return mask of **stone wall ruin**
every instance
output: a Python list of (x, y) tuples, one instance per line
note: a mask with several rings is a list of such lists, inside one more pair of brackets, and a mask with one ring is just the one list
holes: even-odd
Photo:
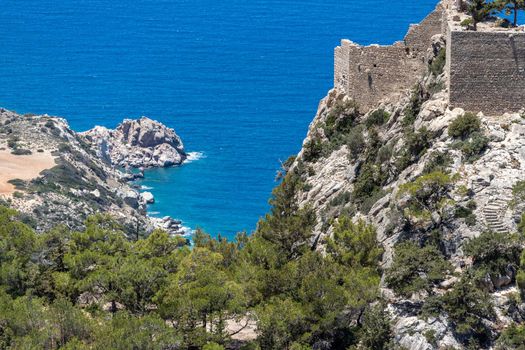
[(334, 55), (334, 87), (356, 100), (363, 112), (376, 107), (379, 103), (394, 101), (413, 87), (428, 68), (425, 57), (435, 34), (444, 34), (447, 42), (447, 50), (445, 71), (447, 76), (450, 108), (459, 107), (476, 113), (480, 111), (487, 115), (497, 115), (507, 112), (517, 112), (525, 108), (525, 27), (510, 29), (498, 28), (488, 23), (483, 25), (476, 31), (469, 31), (459, 25), (467, 15), (458, 11), (457, 0), (442, 0), (433, 12), (426, 17), (420, 24), (411, 26), (403, 41), (387, 46), (372, 45), (368, 46), (361, 46), (348, 40), (342, 40), (341, 45), (336, 47)]
[(420, 24), (411, 26), (403, 41), (390, 46), (381, 46), (377, 45), (361, 46), (345, 39), (341, 41), (341, 46), (336, 47), (334, 54), (334, 86), (341, 91), (345, 92), (357, 101), (362, 110), (367, 110), (376, 106), (379, 102), (393, 99), (411, 87), (419, 80), (420, 76), (426, 72), (427, 64), (424, 57), (431, 44), (431, 37), (443, 32), (443, 12), (440, 4), (436, 9), (423, 20)]

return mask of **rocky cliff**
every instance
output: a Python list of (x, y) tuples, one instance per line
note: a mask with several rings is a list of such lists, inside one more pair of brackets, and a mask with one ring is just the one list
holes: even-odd
[[(309, 206), (315, 210), (317, 220), (311, 245), (323, 251), (326, 238), (332, 235), (334, 224), (343, 216), (364, 220), (376, 226), (378, 243), (384, 248), (383, 261), (382, 296), (392, 317), (395, 345), (405, 349), (486, 348), (493, 346), (505, 328), (525, 318), (525, 304), (521, 304), (516, 284), (519, 256), (523, 243), (514, 233), (524, 229), (520, 224), (523, 211), (522, 181), (525, 177), (525, 115), (519, 113), (488, 117), (448, 107), (447, 76), (443, 73), (445, 44), (443, 36), (436, 35), (426, 55), (427, 72), (415, 86), (396, 102), (378, 105), (367, 113), (361, 113), (358, 105), (342, 92), (334, 89), (321, 101), (302, 148), (290, 169), (300, 174), (301, 188), (296, 198), (301, 207)], [(470, 295), (477, 295), (478, 301), (469, 300)], [(467, 309), (460, 315), (455, 314), (463, 307)], [(424, 268), (430, 260), (432, 267)], [(447, 267), (436, 271), (438, 265)], [(478, 303), (483, 300), (487, 309)]]
[[(153, 200), (139, 193), (128, 181), (130, 177), (115, 166), (135, 166), (140, 167), (163, 166), (181, 163), (185, 156), (181, 140), (172, 130), (159, 123), (146, 118), (135, 120), (125, 120), (115, 131), (99, 127), (82, 134), (72, 131), (64, 119), (47, 116), (21, 115), (2, 109), (0, 113), (0, 156), (10, 157), (7, 163), (19, 163), (19, 168), (0, 178), (10, 186), (14, 187), (12, 191), (6, 191), (0, 199), (7, 201), (10, 206), (26, 214), (32, 225), (39, 231), (45, 231), (61, 223), (73, 229), (81, 229), (84, 221), (89, 215), (99, 213), (109, 213), (128, 228), (127, 232), (133, 232), (138, 235), (151, 231), (155, 227), (167, 227), (174, 232), (180, 230), (180, 224), (167, 219), (155, 221), (146, 216), (146, 202)], [(35, 160), (47, 159), (47, 165), (37, 169), (34, 176), (22, 176), (26, 169), (30, 169), (38, 165)]]
[(101, 159), (107, 160), (110, 164), (121, 167), (166, 167), (174, 165), (179, 165), (186, 159), (186, 155), (183, 144), (180, 138), (173, 129), (169, 128), (158, 122), (145, 117), (135, 120), (126, 119), (113, 130), (104, 127), (98, 126), (81, 134)]

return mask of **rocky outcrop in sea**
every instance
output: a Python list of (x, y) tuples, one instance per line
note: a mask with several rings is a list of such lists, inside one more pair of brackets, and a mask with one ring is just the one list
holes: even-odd
[(88, 131), (81, 133), (82, 136), (100, 158), (113, 165), (119, 167), (145, 168), (160, 167), (167, 167), (175, 165), (180, 165), (187, 157), (183, 144), (180, 138), (173, 129), (166, 126), (159, 122), (146, 117), (134, 120), (126, 119), (114, 129), (110, 129), (101, 126), (97, 126)]

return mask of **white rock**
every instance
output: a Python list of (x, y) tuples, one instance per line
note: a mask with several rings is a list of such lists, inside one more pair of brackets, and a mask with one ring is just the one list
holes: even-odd
[(186, 159), (186, 155), (182, 141), (175, 131), (158, 122), (145, 117), (135, 120), (126, 119), (113, 130), (98, 126), (81, 134), (101, 158), (114, 165), (124, 167), (132, 166), (136, 168), (143, 167), (164, 167), (181, 164)]
[(153, 194), (150, 192), (142, 192), (140, 195), (143, 200), (147, 203), (150, 204), (155, 202)]

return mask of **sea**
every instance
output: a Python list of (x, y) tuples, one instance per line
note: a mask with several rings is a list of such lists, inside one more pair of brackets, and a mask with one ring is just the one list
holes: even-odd
[(74, 130), (83, 131), (98, 125), (114, 127), (125, 118), (151, 117), (175, 129), (182, 139), (190, 156), (186, 164), (175, 168), (148, 170), (140, 186), (154, 194), (156, 202), (149, 207), (149, 216), (168, 216), (180, 219), (189, 230), (199, 227), (211, 234), (231, 238), (239, 231), (253, 232), (257, 222), (269, 209), (268, 202), (280, 164), (299, 150), (320, 100), (333, 85), (333, 51), (343, 37), (361, 44), (390, 44), (403, 38), (410, 24), (419, 22), (437, 5), (436, 0), (111, 0), (2, 0), (0, 15), (0, 106), (21, 113), (49, 114), (66, 118)]

